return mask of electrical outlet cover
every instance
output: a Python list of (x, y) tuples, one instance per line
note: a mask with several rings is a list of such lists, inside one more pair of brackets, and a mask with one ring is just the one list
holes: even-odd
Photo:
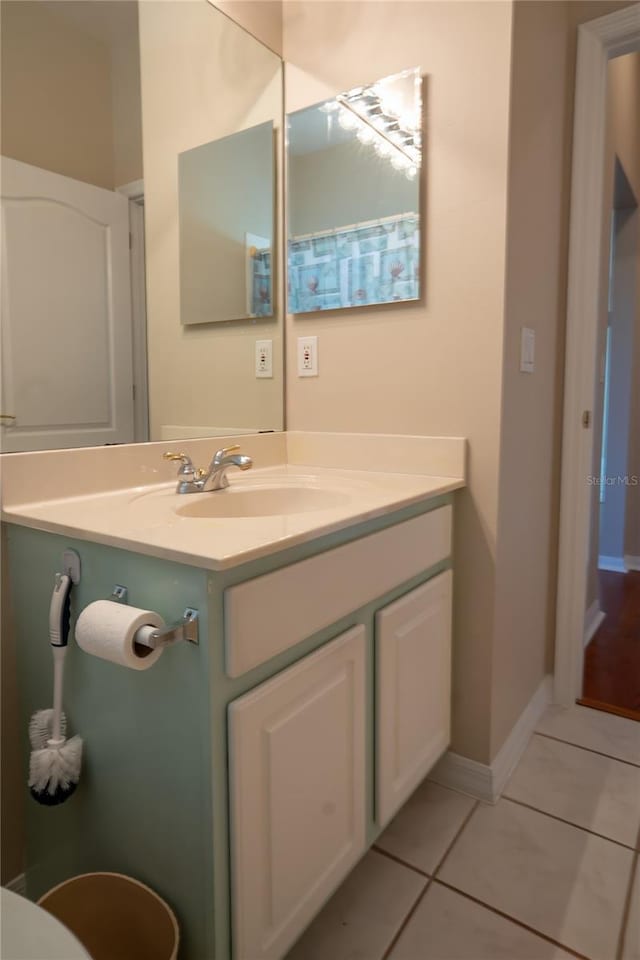
[(318, 376), (318, 340), (317, 336), (298, 337), (298, 377), (313, 377)]
[(273, 350), (273, 342), (270, 340), (257, 340), (255, 344), (255, 374), (256, 378), (273, 378), (273, 372), (272, 360)]

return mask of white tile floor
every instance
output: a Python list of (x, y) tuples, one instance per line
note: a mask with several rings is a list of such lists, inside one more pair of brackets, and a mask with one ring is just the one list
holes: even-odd
[(542, 719), (501, 800), (492, 807), (427, 781), (422, 785), (343, 884), (288, 956), (288, 960), (563, 960), (576, 956), (596, 960), (640, 960), (640, 723), (577, 706), (569, 710), (550, 709)]

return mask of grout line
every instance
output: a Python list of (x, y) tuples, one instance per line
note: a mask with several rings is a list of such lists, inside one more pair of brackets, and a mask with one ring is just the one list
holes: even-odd
[(480, 801), (476, 799), (476, 801), (466, 816), (463, 821), (446, 850), (444, 854), (438, 863), (433, 873), (434, 880), (436, 878), (446, 859), (469, 822), (474, 813), (480, 805)]
[[(432, 877), (429, 877), (425, 886), (404, 919), (390, 943), (381, 960), (388, 960), (399, 939), (425, 896), (433, 881)], [(434, 876), (435, 876), (446, 858), (469, 821), (473, 813), (479, 805), (479, 801), (476, 801), (464, 819), (434, 870)], [(403, 865), (415, 870), (416, 872), (425, 877), (428, 876), (420, 871), (396, 857), (390, 857)], [(387, 853), (384, 850), (379, 852)]]
[(640, 769), (640, 763), (620, 758), (589, 747), (566, 740), (559, 737), (548, 734), (538, 731), (534, 731), (535, 735), (539, 736), (569, 745), (574, 747), (606, 758), (621, 763), (623, 763)]
[(582, 960), (590, 960), (587, 956), (542, 932), (513, 916), (449, 883), (440, 879), (434, 879), (432, 882), (440, 885), (460, 895), (495, 914), (511, 922), (553, 945), (559, 947), (571, 955)]
[(378, 853), (390, 859), (400, 865), (409, 869), (426, 879), (431, 879), (431, 874), (430, 874), (396, 855), (391, 853), (375, 844), (373, 844), (371, 848)]
[(518, 805), (565, 824), (573, 827), (586, 833), (597, 837), (631, 851), (635, 851), (634, 847), (608, 836), (575, 823), (567, 819), (554, 814), (528, 803), (503, 794), (501, 799)]
[[(623, 954), (625, 946), (625, 939), (628, 932), (628, 926), (631, 913), (632, 897), (634, 889), (634, 885), (640, 886), (640, 868), (638, 866), (640, 854), (637, 848), (633, 855), (628, 887), (624, 905), (619, 936), (616, 953), (616, 960), (623, 960)], [(640, 847), (640, 830), (639, 828), (636, 847)], [(637, 878), (637, 884), (633, 881)]]
[(406, 867), (426, 879), (432, 879), (440, 868), (477, 806), (479, 805), (480, 801), (476, 800), (470, 811), (467, 814), (461, 825), (456, 832), (453, 839), (447, 847), (443, 856), (437, 864), (434, 870), (431, 874), (399, 856), (388, 851), (376, 844), (372, 844), (372, 849), (402, 866)]
[(388, 960), (399, 939), (425, 896), (433, 881), (431, 878), (429, 878), (402, 922), (399, 927), (382, 956), (381, 960)]

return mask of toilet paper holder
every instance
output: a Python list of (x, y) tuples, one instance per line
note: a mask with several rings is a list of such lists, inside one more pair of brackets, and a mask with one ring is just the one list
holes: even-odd
[[(183, 614), (182, 620), (154, 630), (150, 633), (138, 631), (135, 638), (135, 642), (153, 649), (166, 647), (178, 642), (185, 641), (197, 645), (199, 644), (199, 612), (196, 608), (187, 607)], [(128, 602), (128, 587), (117, 584), (113, 588), (111, 599), (124, 604)]]
[(187, 607), (185, 610), (181, 621), (164, 627), (155, 629), (152, 633), (148, 634), (143, 639), (135, 640), (153, 649), (169, 646), (175, 643), (185, 641), (197, 645), (199, 644), (199, 614), (197, 609)]

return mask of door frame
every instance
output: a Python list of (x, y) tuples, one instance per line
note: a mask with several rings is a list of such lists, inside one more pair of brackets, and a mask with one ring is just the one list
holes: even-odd
[(149, 442), (148, 345), (147, 332), (145, 245), (144, 214), (144, 197), (129, 201), (132, 304), (133, 385), (134, 389), (134, 442)]
[(597, 347), (603, 207), (602, 195), (605, 157), (607, 66), (609, 60), (640, 48), (640, 2), (582, 25), (578, 29), (573, 145), (563, 426), (559, 536), (559, 553), (554, 685), (554, 702), (570, 706), (581, 693), (591, 511), (592, 486), (587, 482), (592, 470), (594, 446), (592, 423), (585, 429), (582, 416), (588, 411), (592, 422), (598, 378)]
[(144, 198), (144, 179), (139, 179), (117, 187), (117, 192), (127, 197), (129, 201), (132, 314), (133, 385), (134, 421), (134, 442), (149, 442), (148, 346), (147, 333), (145, 243)]

